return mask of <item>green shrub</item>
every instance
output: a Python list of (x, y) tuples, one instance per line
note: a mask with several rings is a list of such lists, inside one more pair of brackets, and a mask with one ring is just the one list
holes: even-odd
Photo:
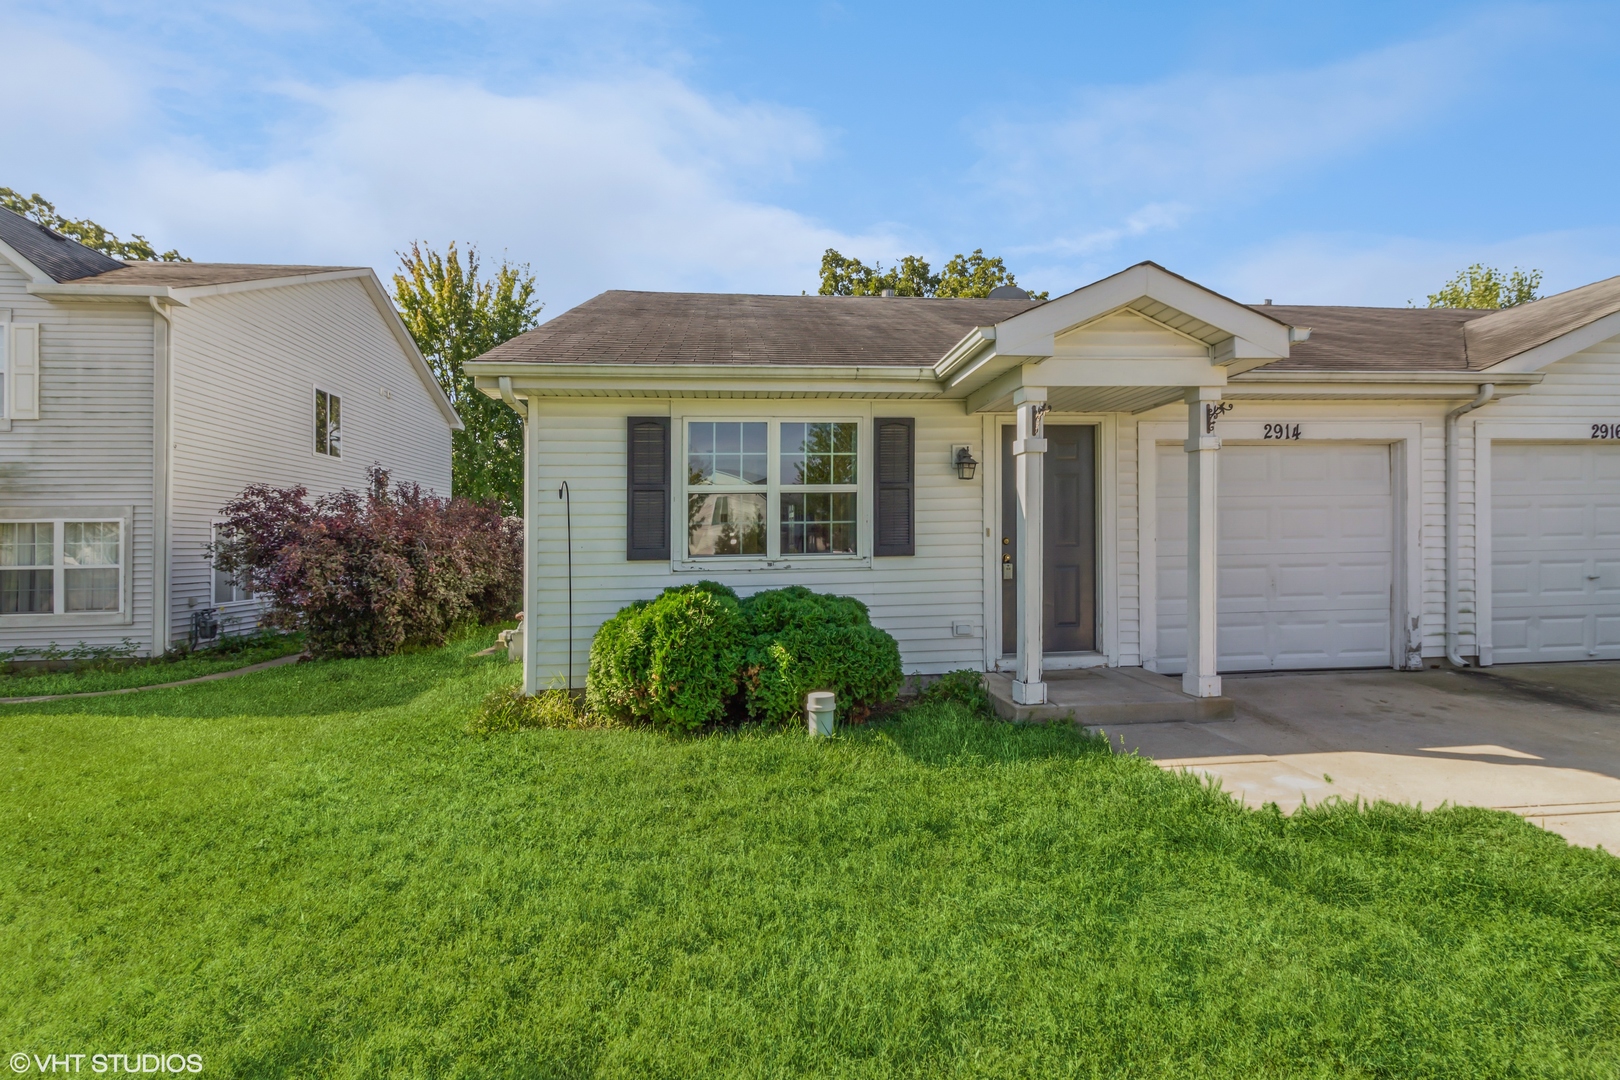
[(990, 714), (993, 708), (985, 683), (983, 673), (973, 669), (958, 669), (946, 673), (924, 688), (917, 699), (924, 703), (957, 702), (980, 714)]
[(734, 592), (724, 586), (708, 581), (667, 589), (653, 601), (633, 603), (602, 625), (592, 643), (587, 683), (587, 704), (594, 711), (619, 722), (636, 721), (691, 731), (723, 718), (730, 698), (735, 695), (747, 644), (747, 624)]
[(823, 689), (835, 692), (840, 721), (863, 718), (873, 705), (893, 699), (903, 679), (898, 646), (889, 634), (871, 625), (866, 605), (852, 598), (815, 593), (801, 586), (759, 592), (742, 603), (753, 639), (748, 648), (744, 675), (748, 712), (758, 719), (780, 723), (792, 722), (802, 714), (807, 693)]
[(531, 728), (572, 729), (615, 726), (611, 721), (583, 706), (575, 696), (563, 689), (550, 689), (535, 695), (526, 695), (516, 686), (493, 691), (484, 698), (479, 711), (469, 723), (469, 733), (481, 735), (508, 733)]

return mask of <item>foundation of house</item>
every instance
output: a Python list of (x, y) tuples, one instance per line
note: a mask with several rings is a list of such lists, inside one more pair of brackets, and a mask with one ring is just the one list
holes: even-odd
[(1048, 702), (1040, 705), (1026, 705), (1013, 701), (1011, 675), (993, 672), (987, 675), (987, 687), (998, 715), (1018, 723), (1069, 720), (1084, 726), (1148, 723), (1232, 721), (1235, 706), (1229, 697), (1194, 698), (1181, 693), (1180, 680), (1133, 668), (1098, 668), (1045, 672)]

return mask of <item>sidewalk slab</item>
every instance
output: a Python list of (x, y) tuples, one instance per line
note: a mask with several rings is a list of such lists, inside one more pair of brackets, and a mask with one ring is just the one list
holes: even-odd
[(1232, 720), (1235, 711), (1230, 698), (1192, 698), (1180, 692), (1178, 681), (1135, 669), (1101, 668), (1053, 672), (1046, 674), (1048, 703), (1041, 705), (1023, 705), (1012, 701), (1012, 677), (1003, 673), (988, 673), (987, 686), (998, 714), (1009, 721), (1026, 722), (1069, 720), (1084, 726), (1161, 723), (1171, 721), (1202, 723)]

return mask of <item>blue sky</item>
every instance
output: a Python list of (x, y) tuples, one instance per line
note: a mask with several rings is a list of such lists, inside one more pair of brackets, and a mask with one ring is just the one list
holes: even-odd
[(0, 1), (8, 31), (8, 131), (0, 141), (0, 185), (44, 193), (64, 210), (208, 260), (367, 264), (387, 273), (409, 241), (461, 241), (532, 266), (550, 316), (606, 288), (814, 292), (820, 252), (829, 245), (871, 261), (916, 252), (936, 260), (976, 246), (1003, 255), (1025, 284), (1061, 292), (1147, 258), (1244, 300), (1404, 305), (1473, 261), (1541, 268), (1552, 291), (1620, 272), (1620, 6), (1591, 4), (966, 4), (552, 3), (306, 2), (139, 5)]

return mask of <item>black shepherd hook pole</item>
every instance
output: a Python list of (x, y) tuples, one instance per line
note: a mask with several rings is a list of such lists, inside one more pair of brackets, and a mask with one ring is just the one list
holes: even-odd
[(572, 564), (571, 519), (571, 493), (568, 483), (564, 480), (558, 491), (558, 497), (565, 502), (565, 528), (567, 560), (567, 594), (568, 616), (567, 620), (568, 686), (572, 691), (573, 653), (573, 625)]

